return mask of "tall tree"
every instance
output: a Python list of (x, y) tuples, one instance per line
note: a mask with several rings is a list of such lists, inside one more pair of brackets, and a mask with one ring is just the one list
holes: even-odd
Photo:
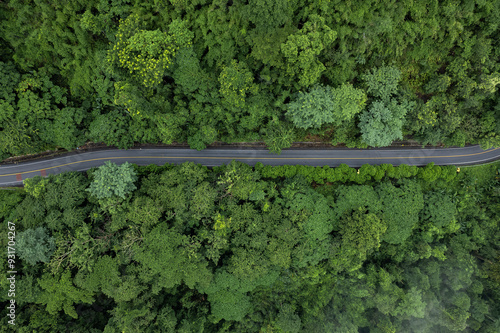
[(116, 206), (125, 199), (130, 193), (136, 189), (136, 185), (134, 184), (137, 179), (136, 173), (132, 166), (127, 161), (119, 166), (114, 163), (107, 161), (103, 165), (93, 172), (93, 180), (89, 187), (86, 190), (99, 201), (103, 208), (115, 211), (120, 207)]
[(397, 91), (399, 83), (401, 79), (401, 71), (394, 66), (383, 66), (381, 67), (372, 69), (362, 76), (363, 79), (367, 88), (367, 92), (373, 96), (381, 99), (384, 101), (388, 101)]
[(19, 257), (32, 265), (34, 265), (39, 262), (48, 263), (52, 254), (55, 249), (55, 243), (54, 238), (48, 235), (46, 227), (39, 227), (35, 229), (28, 229), (18, 234), (16, 243), (18, 250)]
[(415, 103), (405, 101), (404, 103), (398, 103), (394, 98), (387, 102), (380, 101), (376, 101), (371, 104), (368, 110), (362, 113), (359, 118), (360, 120), (359, 127), (361, 131), (363, 140), (369, 145), (374, 147), (389, 146), (395, 139), (403, 139), (402, 129), (404, 118), (409, 109), (415, 107)]
[(253, 76), (244, 62), (234, 60), (227, 66), (223, 66), (222, 70), (219, 76), (220, 89), (219, 90), (224, 102), (231, 108), (239, 108), (245, 106), (245, 102), (247, 94), (256, 94), (258, 90), (258, 86), (254, 82)]
[(419, 184), (412, 180), (400, 180), (400, 187), (396, 187), (390, 183), (385, 182), (380, 184), (377, 189), (383, 206), (383, 219), (387, 225), (387, 231), (382, 239), (391, 244), (403, 244), (410, 236), (418, 221), (419, 212), (424, 208), (423, 194)]
[[(337, 35), (325, 22), (324, 18), (316, 14), (312, 14), (299, 32), (288, 36), (287, 41), (281, 44), (281, 51), (286, 60), (286, 74), (291, 77), (292, 84), (298, 88), (306, 88), (312, 86), (318, 82), (321, 75), (326, 68), (320, 61), (318, 57), (323, 50), (334, 42)], [(293, 79), (298, 79), (298, 82), (294, 83)]]
[(383, 235), (387, 229), (387, 225), (375, 214), (367, 212), (365, 207), (360, 207), (354, 211), (352, 215), (347, 211), (342, 220), (340, 232), (341, 236), (341, 245), (340, 256), (344, 258), (340, 259), (344, 262), (344, 268), (349, 272), (359, 269), (368, 256), (373, 252), (379, 249)]
[(43, 291), (35, 303), (40, 303), (45, 305), (48, 312), (53, 315), (62, 310), (68, 315), (74, 318), (78, 318), (78, 315), (75, 309), (75, 304), (83, 303), (92, 304), (94, 300), (93, 294), (79, 288), (75, 287), (71, 278), (71, 271), (67, 271), (59, 275), (55, 276), (49, 273), (44, 273), (38, 282)]
[(179, 48), (189, 46), (193, 38), (193, 33), (187, 29), (186, 23), (178, 19), (171, 22), (168, 28), (168, 33), (157, 30), (147, 30), (143, 29), (144, 25), (138, 14), (132, 14), (124, 20), (121, 20), (119, 28), (117, 32), (116, 41), (112, 49), (108, 51), (108, 60), (111, 65), (124, 69), (135, 77), (138, 83), (148, 88), (152, 88), (158, 85), (162, 81), (167, 69), (171, 66), (176, 53)]
[(355, 115), (363, 110), (366, 100), (366, 96), (362, 90), (354, 88), (348, 84), (334, 89), (328, 86), (316, 86), (307, 93), (299, 92), (296, 100), (288, 104), (288, 109), (287, 113), (291, 118), (296, 127), (307, 129), (312, 128), (319, 128), (324, 124), (337, 123), (339, 126), (342, 122), (351, 120)]

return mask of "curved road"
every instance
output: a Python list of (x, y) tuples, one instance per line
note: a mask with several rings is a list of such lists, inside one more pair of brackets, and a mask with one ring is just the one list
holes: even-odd
[(323, 166), (327, 165), (333, 167), (343, 163), (353, 167), (359, 167), (364, 164), (381, 164), (386, 163), (396, 165), (404, 164), (421, 166), (433, 162), (437, 165), (454, 165), (459, 166), (483, 163), (500, 159), (500, 148), (495, 148), (483, 150), (478, 146), (471, 146), (463, 148), (385, 149), (297, 149), (282, 150), (281, 155), (274, 155), (263, 149), (206, 149), (202, 151), (169, 148), (155, 149), (106, 150), (87, 152), (72, 152), (60, 157), (32, 162), (0, 165), (0, 186), (11, 186), (22, 185), (22, 180), (38, 175), (44, 176), (69, 171), (82, 171), (102, 165), (107, 160), (120, 164), (127, 161), (141, 165), (172, 163), (179, 164), (186, 161), (191, 161), (208, 166), (214, 166), (228, 163), (234, 159), (252, 165), (258, 162), (268, 165), (282, 165), (289, 164), (300, 165)]

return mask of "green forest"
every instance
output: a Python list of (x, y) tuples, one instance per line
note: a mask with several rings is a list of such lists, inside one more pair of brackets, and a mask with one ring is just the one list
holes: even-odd
[[(24, 179), (23, 187), (0, 189), (0, 245), (6, 254), (0, 257), (0, 332), (33, 333), (403, 333), (500, 332), (500, 162), (471, 167), (427, 165), (423, 167), (390, 164), (328, 167), (250, 165), (235, 161), (213, 168), (192, 163), (141, 166), (108, 162), (95, 169)], [(183, 144), (200, 151), (215, 143), (262, 143), (276, 155), (296, 142), (317, 142), (349, 148), (386, 147), (407, 139), (419, 145), (500, 147), (500, 0), (73, 0), (0, 0), (0, 159), (61, 149), (71, 150), (92, 143), (127, 149), (137, 144)], [(15, 267), (15, 328), (10, 321), (13, 282), (9, 268)], [(15, 242), (15, 256), (8, 251)]]
[(345, 1), (339, 0), (0, 0), (0, 159), (58, 148), (73, 149), (88, 142), (103, 143), (125, 149), (137, 143), (185, 143), (199, 151), (214, 142), (264, 142), (270, 151), (277, 153), (297, 141), (319, 140), (323, 142), (357, 148), (386, 146), (397, 140), (415, 140), (421, 144), (456, 146), (479, 143), (483, 148), (500, 146), (500, 97), (497, 86), (500, 82), (500, 0)]
[[(500, 332), (500, 163), (471, 167), (436, 166), (431, 163), (425, 167), (365, 165), (358, 169), (348, 167), (268, 166), (258, 163), (253, 167), (233, 160), (230, 164), (211, 168), (192, 163), (139, 166), (127, 163), (119, 165), (109, 162), (85, 173), (73, 172), (26, 179), (22, 189), (0, 191), (0, 246), (5, 249), (9, 240), (8, 232), (15, 223), (16, 257), (16, 332), (192, 333), (254, 332), (259, 333), (399, 333)], [(0, 302), (7, 305), (8, 273), (0, 271)], [(10, 330), (7, 308), (3, 305), (0, 325), (2, 333)], [(8, 267), (7, 256), (0, 256), (1, 267)]]

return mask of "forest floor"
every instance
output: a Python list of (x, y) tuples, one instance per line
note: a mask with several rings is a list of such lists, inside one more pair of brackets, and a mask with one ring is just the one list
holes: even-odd
[[(76, 153), (91, 151), (111, 149), (119, 149), (114, 146), (108, 146), (102, 143), (97, 143), (89, 142), (84, 145), (70, 151), (63, 149), (49, 150), (35, 154), (30, 154), (11, 157), (0, 161), (0, 164), (16, 164), (20, 162), (25, 162), (34, 160), (45, 159), (73, 152)], [(291, 149), (311, 148), (316, 149), (349, 149), (344, 145), (340, 145), (334, 146), (327, 142), (322, 142), (320, 138), (307, 137), (312, 141), (297, 142), (293, 143)], [(221, 148), (232, 148), (239, 147), (243, 149), (250, 148), (261, 148), (265, 150), (266, 146), (264, 142), (246, 142), (236, 143), (214, 142), (213, 144), (207, 145), (206, 149)], [(189, 148), (188, 143), (183, 143), (163, 144), (160, 143), (156, 144), (136, 144), (128, 149), (151, 148)], [(403, 141), (395, 141), (389, 146), (376, 149), (391, 149), (404, 147), (409, 148), (422, 148), (421, 144), (412, 140), (407, 140)], [(444, 144), (437, 146), (426, 146), (429, 148), (443, 148)]]

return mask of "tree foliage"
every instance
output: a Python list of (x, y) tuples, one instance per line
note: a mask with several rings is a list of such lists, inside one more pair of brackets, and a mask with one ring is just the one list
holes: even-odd
[(375, 68), (363, 75), (362, 77), (367, 88), (367, 92), (373, 96), (380, 99), (384, 101), (388, 101), (397, 91), (399, 83), (401, 79), (401, 71), (393, 66), (382, 66), (384, 67)]
[(239, 62), (233, 59), (229, 65), (223, 67), (218, 80), (221, 86), (219, 90), (223, 99), (228, 105), (230, 107), (242, 107), (245, 105), (245, 101), (247, 94), (256, 94), (258, 90), (258, 86), (253, 83), (253, 77), (251, 73), (243, 62)]
[(28, 229), (18, 234), (17, 239), (17, 244), (19, 257), (32, 265), (34, 265), (39, 262), (48, 263), (52, 254), (55, 249), (55, 243), (54, 238), (48, 235), (46, 227), (39, 227), (35, 229)]
[(152, 88), (159, 84), (163, 79), (163, 77), (172, 63), (178, 49), (189, 46), (192, 42), (193, 34), (186, 28), (186, 24), (180, 20), (175, 20), (170, 23), (169, 28), (169, 33), (163, 32), (159, 30), (149, 30), (141, 29), (143, 24), (141, 18), (136, 14), (132, 14), (120, 22), (116, 37), (116, 41), (112, 49), (108, 53), (108, 61), (112, 64), (120, 67), (126, 70), (135, 77), (138, 81), (147, 88)]
[(134, 183), (137, 179), (136, 173), (131, 164), (127, 162), (120, 165), (107, 161), (104, 165), (98, 168), (93, 174), (94, 179), (87, 190), (90, 194), (98, 199), (107, 199), (117, 197), (124, 199), (126, 195), (136, 189), (136, 187)]
[(367, 111), (363, 112), (360, 116), (360, 120), (359, 127), (361, 131), (363, 140), (369, 145), (374, 147), (389, 146), (394, 140), (403, 139), (402, 129), (404, 117), (410, 108), (415, 106), (415, 104), (406, 102), (401, 104), (393, 99), (387, 102), (379, 101), (373, 102)]
[(325, 19), (319, 15), (313, 14), (303, 26), (298, 33), (288, 36), (287, 41), (281, 44), (281, 50), (286, 60), (286, 74), (298, 79), (298, 87), (308, 87), (318, 83), (321, 74), (326, 69), (323, 63), (318, 60), (318, 57), (322, 51), (333, 43), (337, 35), (325, 22)]
[[(90, 179), (79, 173), (50, 175), (40, 192), (26, 187), (32, 194), (1, 193), (0, 218), (14, 221), (25, 229), (16, 236), (16, 250), (24, 263), (16, 285), (16, 305), (22, 310), (17, 322), (28, 329), (119, 332), (187, 332), (198, 331), (217, 332), (221, 330), (257, 332), (268, 329), (296, 332), (358, 331), (373, 324), (376, 330), (433, 332), (440, 331), (494, 331), (496, 323), (492, 320), (500, 310), (496, 291), (499, 285), (498, 214), (498, 164), (463, 168), (429, 165), (425, 167), (394, 166), (386, 164), (355, 169), (344, 164), (336, 168), (297, 165), (275, 166), (257, 164), (253, 167), (234, 161), (227, 165), (210, 168), (194, 164), (134, 167), (137, 178), (124, 193), (125, 200), (109, 189), (115, 201), (101, 202), (87, 189), (97, 178), (98, 169), (89, 173)], [(4, 245), (8, 246), (7, 224), (3, 223)], [(4, 286), (8, 288), (8, 274), (4, 272)], [(106, 209), (103, 204), (115, 205), (115, 209)], [(106, 181), (119, 179), (120, 173)], [(1, 300), (8, 300), (6, 292)], [(111, 168), (108, 162), (102, 168)]]
[(348, 84), (335, 89), (328, 86), (316, 86), (307, 93), (299, 92), (297, 99), (288, 104), (288, 114), (291, 118), (295, 126), (306, 129), (311, 128), (318, 128), (325, 124), (334, 123), (338, 124), (342, 122), (351, 120), (355, 115), (363, 110), (366, 100), (366, 96), (362, 90), (354, 88)]

